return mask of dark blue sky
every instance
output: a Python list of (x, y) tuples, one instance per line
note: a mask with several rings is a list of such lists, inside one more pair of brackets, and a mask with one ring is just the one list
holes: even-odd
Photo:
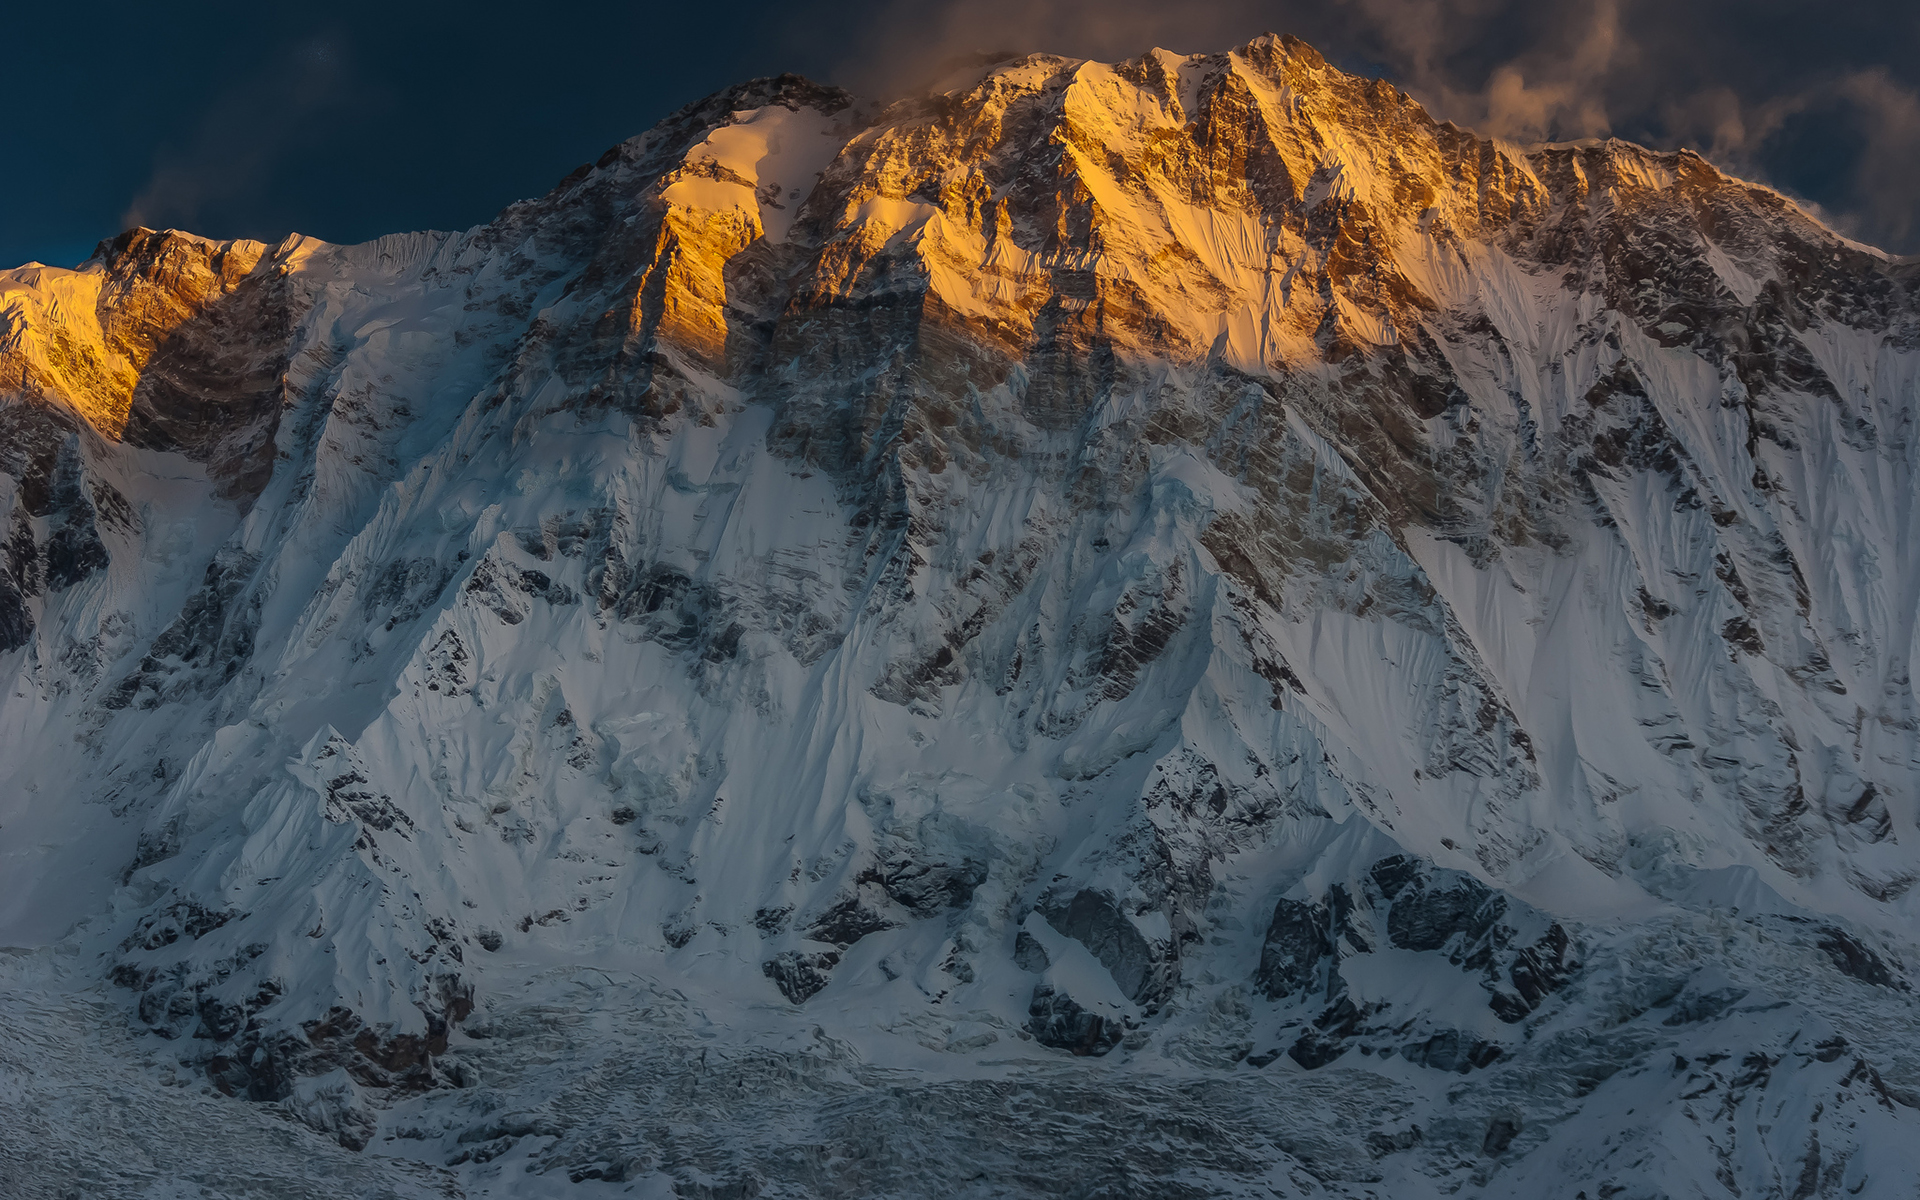
[(1849, 233), (1898, 252), (1920, 251), (1920, 4), (1765, 0), (1589, 0), (1577, 6), (1501, 0), (1336, 0), (1176, 4), (1137, 0), (984, 0), (571, 4), (555, 16), (535, 5), (351, 0), (322, 7), (208, 3), (173, 7), (116, 3), (19, 5), (3, 18), (12, 85), (0, 131), (0, 266), (34, 259), (70, 265), (129, 222), (174, 226), (213, 236), (275, 239), (292, 229), (341, 242), (409, 228), (465, 228), (518, 198), (542, 193), (570, 169), (686, 102), (743, 78), (792, 70), (876, 96), (902, 91), (946, 55), (982, 49), (1045, 50), (1113, 59), (1159, 45), (1183, 51), (1221, 50), (1266, 30), (1298, 33), (1346, 68), (1387, 76), (1440, 115), (1525, 140), (1609, 132), (1662, 146), (1690, 145), (1731, 169), (1809, 200)]

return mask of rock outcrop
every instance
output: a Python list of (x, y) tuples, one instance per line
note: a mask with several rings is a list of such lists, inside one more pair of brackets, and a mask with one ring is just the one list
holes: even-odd
[[(927, 1164), (861, 1139), (993, 1128), (970, 1152), (1003, 1192), (1047, 1192), (1022, 1163), (1178, 1109), (1194, 1121), (1082, 1164), (1115, 1195), (1268, 1190), (1526, 1195), (1588, 1177), (1600, 1194), (1708, 1187), (1809, 1197), (1900, 1186), (1919, 1080), (1907, 1050), (1920, 727), (1910, 677), (1916, 630), (1920, 275), (1697, 157), (1606, 141), (1518, 148), (1436, 120), (1391, 85), (1341, 73), (1296, 39), (1264, 37), (1227, 54), (995, 61), (952, 90), (878, 109), (793, 76), (751, 82), (692, 105), (476, 230), (271, 246), (136, 229), (72, 272), (32, 265), (0, 276), (0, 826), (15, 843), (0, 938), (32, 946), (80, 931), (144, 1038), (232, 1096), (275, 1101), (351, 1148), (422, 1144), (460, 1173), (564, 1169), (576, 1180), (666, 1178), (713, 1195), (952, 1190)], [(650, 1121), (720, 1094), (754, 1113), (751, 1136), (688, 1139)], [(802, 1116), (845, 1154), (755, 1150)], [(1019, 1120), (1025, 1087), (1085, 1126)]]

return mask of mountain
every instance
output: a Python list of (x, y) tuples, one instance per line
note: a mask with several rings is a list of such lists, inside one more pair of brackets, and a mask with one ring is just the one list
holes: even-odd
[(1298, 40), (1265, 36), (1229, 53), (1098, 63), (1035, 55), (983, 64), (884, 110), (793, 76), (750, 82), (688, 107), (482, 227), (336, 246), (297, 236), (275, 246), (133, 229), (74, 271), (32, 265), (0, 276), (0, 673), (0, 907), (4, 1190), (19, 1196), (327, 1195), (1116, 1196), (1824, 1196), (1909, 1194), (1920, 1180), (1913, 974), (1920, 724), (1910, 674), (1920, 632), (1920, 268), (1839, 237), (1783, 198), (1698, 158), (1611, 141), (1519, 147), (1436, 121), (1390, 84), (1343, 74)]

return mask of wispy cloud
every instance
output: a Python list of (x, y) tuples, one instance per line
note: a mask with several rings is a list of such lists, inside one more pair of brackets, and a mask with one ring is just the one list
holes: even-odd
[(180, 144), (163, 146), (156, 155), (153, 169), (122, 215), (123, 225), (196, 227), (214, 211), (252, 201), (270, 186), (275, 170), (301, 145), (311, 122), (346, 103), (352, 95), (351, 71), (336, 40), (317, 37), (267, 55), (244, 71), (191, 123), (189, 136)]

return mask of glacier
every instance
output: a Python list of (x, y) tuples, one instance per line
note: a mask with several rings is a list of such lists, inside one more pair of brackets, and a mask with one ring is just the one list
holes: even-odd
[(1777, 194), (1680, 153), (1606, 140), (1519, 147), (1438, 122), (1391, 85), (1341, 73), (1299, 40), (1266, 36), (1225, 54), (999, 58), (886, 108), (792, 76), (748, 82), (690, 106), (484, 226), (339, 246), (296, 235), (275, 246), (136, 228), (72, 271), (35, 264), (0, 275), (0, 861), (1, 1185), (10, 1196), (191, 1196), (1895, 1196), (1920, 1189), (1920, 1054), (1912, 982), (1920, 732), (1910, 675), (1920, 617), (1915, 415), (1920, 406), (1920, 265), (1847, 241)]

